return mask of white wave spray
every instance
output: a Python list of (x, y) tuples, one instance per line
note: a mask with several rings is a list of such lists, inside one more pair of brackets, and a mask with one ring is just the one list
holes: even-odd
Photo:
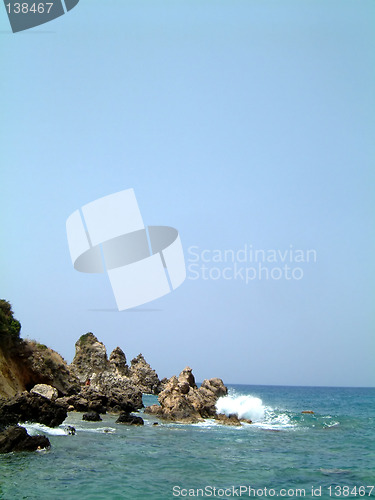
[(60, 427), (56, 428), (51, 428), (39, 423), (31, 423), (28, 422), (24, 423), (18, 424), (23, 427), (27, 430), (28, 434), (32, 436), (41, 434), (41, 433), (58, 436), (58, 435), (62, 436), (67, 434), (65, 430), (64, 429)]
[(229, 396), (220, 397), (216, 403), (216, 409), (218, 413), (223, 413), (226, 415), (235, 414), (240, 419), (249, 419), (255, 422), (263, 420), (265, 415), (265, 408), (261, 399), (250, 395), (234, 396), (229, 395)]

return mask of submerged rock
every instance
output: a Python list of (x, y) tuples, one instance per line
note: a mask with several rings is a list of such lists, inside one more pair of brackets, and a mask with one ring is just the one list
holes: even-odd
[(218, 398), (227, 394), (227, 389), (222, 380), (218, 378), (207, 380), (203, 382), (200, 388), (197, 387), (192, 371), (191, 367), (186, 367), (180, 374), (178, 378), (175, 376), (171, 377), (165, 385), (164, 390), (160, 393), (158, 398), (160, 405), (153, 405), (145, 409), (146, 413), (155, 415), (167, 420), (189, 423), (194, 423), (208, 417), (212, 417), (216, 415), (216, 410), (215, 405)]
[(130, 425), (144, 425), (144, 421), (141, 417), (133, 415), (129, 413), (125, 412), (121, 412), (121, 413), (116, 421), (116, 423), (118, 423)]
[(0, 433), (0, 453), (18, 452), (25, 451), (34, 451), (51, 447), (50, 446), (50, 442), (47, 437), (39, 435), (35, 436), (31, 436), (27, 433), (26, 429), (17, 425), (13, 425)]
[(229, 416), (224, 414), (216, 414), (215, 416), (215, 420), (222, 424), (233, 426), (241, 426), (241, 422), (235, 414), (230, 414)]
[(32, 393), (24, 392), (12, 398), (0, 400), (0, 425), (6, 426), (15, 424), (19, 422), (35, 422), (43, 424), (50, 427), (55, 427), (61, 424), (67, 416), (66, 410), (55, 402), (48, 399), (38, 394)]
[(99, 421), (103, 421), (102, 420), (100, 416), (99, 413), (98, 413), (94, 411), (91, 411), (84, 414), (83, 413), (82, 420), (87, 421), (95, 422)]

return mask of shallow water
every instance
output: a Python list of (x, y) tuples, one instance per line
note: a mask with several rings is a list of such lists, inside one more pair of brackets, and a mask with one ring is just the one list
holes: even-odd
[[(115, 423), (116, 415), (104, 415), (102, 422), (84, 422), (80, 413), (72, 413), (60, 428), (51, 429), (35, 424), (27, 426), (30, 433), (47, 433), (52, 445), (50, 450), (32, 453), (0, 455), (0, 498), (8, 500), (21, 499), (158, 499), (178, 498), (177, 493), (192, 493), (207, 486), (212, 498), (215, 486), (216, 498), (234, 498), (240, 487), (251, 486), (255, 491), (251, 498), (266, 498), (264, 487), (285, 498), (297, 498), (297, 489), (305, 490), (305, 497), (311, 498), (311, 488), (322, 488), (320, 498), (369, 498), (370, 489), (358, 490), (360, 486), (374, 485), (375, 389), (274, 387), (260, 386), (230, 386), (230, 394), (235, 407), (237, 398), (242, 396), (242, 407), (255, 422), (238, 427), (219, 426), (213, 419), (196, 425), (166, 424), (152, 425), (156, 418), (144, 414), (145, 427), (130, 427)], [(66, 435), (65, 425), (73, 425), (77, 432), (75, 436)], [(157, 398), (145, 395), (145, 405), (154, 403)], [(306, 410), (312, 410), (315, 414), (301, 414)], [(348, 493), (344, 486), (349, 486), (352, 493)], [(242, 497), (249, 498), (248, 490)], [(370, 496), (375, 497), (375, 487)]]

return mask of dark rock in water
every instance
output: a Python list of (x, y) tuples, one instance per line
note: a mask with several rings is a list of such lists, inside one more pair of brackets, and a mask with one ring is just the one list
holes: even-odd
[(216, 415), (216, 410), (215, 405), (218, 398), (227, 394), (227, 389), (222, 380), (217, 378), (204, 381), (198, 390), (191, 368), (187, 367), (181, 373), (178, 378), (175, 376), (171, 377), (165, 385), (164, 389), (159, 395), (159, 401), (160, 405), (153, 405), (145, 409), (146, 413), (152, 414), (167, 420), (189, 423), (194, 423), (200, 421), (204, 418), (212, 417)]
[(241, 418), (240, 421), (241, 422), (249, 424), (252, 424), (253, 422), (251, 419)]
[(130, 425), (144, 425), (144, 421), (141, 417), (130, 414), (126, 412), (122, 412), (116, 421), (116, 423), (120, 423)]
[(75, 435), (76, 433), (76, 429), (72, 426), (67, 426), (66, 429), (65, 429), (68, 435)]
[(6, 426), (28, 421), (40, 423), (50, 427), (55, 427), (61, 424), (67, 416), (66, 410), (54, 402), (38, 394), (32, 393), (24, 392), (12, 398), (0, 400), (0, 425)]
[(50, 442), (47, 437), (38, 435), (36, 436), (29, 436), (25, 428), (16, 425), (7, 428), (6, 430), (0, 433), (0, 453), (4, 453), (24, 451), (33, 451), (50, 447)]
[(94, 411), (90, 411), (90, 412), (85, 413), (82, 418), (82, 420), (95, 422), (98, 421), (102, 421), (101, 417), (100, 417), (99, 413), (98, 413)]
[(231, 414), (228, 416), (224, 414), (216, 414), (215, 416), (215, 420), (216, 420), (220, 423), (225, 425), (236, 426), (241, 426), (241, 423), (236, 414)]
[(159, 424), (158, 422), (155, 422), (151, 425), (156, 426), (160, 425)]

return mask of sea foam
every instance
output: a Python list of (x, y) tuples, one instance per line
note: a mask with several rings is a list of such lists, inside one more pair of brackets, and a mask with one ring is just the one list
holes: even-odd
[(29, 435), (33, 436), (42, 433), (50, 435), (65, 435), (67, 434), (65, 430), (64, 429), (60, 427), (56, 428), (51, 428), (42, 424), (36, 423), (29, 423), (28, 422), (19, 424), (20, 425), (26, 429)]
[(249, 419), (254, 422), (263, 420), (265, 415), (265, 408), (261, 399), (250, 395), (234, 396), (229, 395), (229, 396), (220, 397), (216, 403), (216, 409), (218, 413), (223, 413), (226, 415), (235, 414), (239, 418)]

